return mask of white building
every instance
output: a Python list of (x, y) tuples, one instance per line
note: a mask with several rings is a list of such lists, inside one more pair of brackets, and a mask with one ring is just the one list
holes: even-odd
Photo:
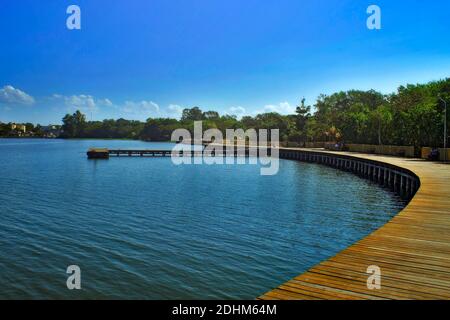
[(26, 127), (25, 125), (12, 123), (11, 126), (11, 130), (15, 130), (21, 132), (26, 133)]

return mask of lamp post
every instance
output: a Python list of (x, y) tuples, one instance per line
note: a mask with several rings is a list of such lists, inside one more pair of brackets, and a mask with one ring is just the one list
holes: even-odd
[(444, 115), (444, 155), (445, 153), (444, 159), (446, 162), (447, 158), (447, 149), (446, 151), (447, 143), (447, 102), (443, 99), (440, 96), (439, 99), (440, 100), (444, 103), (445, 108)]

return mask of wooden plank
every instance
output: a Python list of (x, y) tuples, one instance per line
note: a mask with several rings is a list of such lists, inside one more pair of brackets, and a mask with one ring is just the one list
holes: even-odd
[[(379, 164), (392, 168), (396, 167), (397, 171), (413, 174), (420, 179), (420, 187), (405, 209), (384, 226), (333, 257), (315, 266), (305, 273), (300, 275), (263, 295), (258, 299), (309, 299), (313, 298), (330, 299), (450, 299), (450, 166), (446, 164), (426, 162), (422, 160), (344, 152), (337, 152), (314, 149), (284, 149), (280, 152), (300, 152), (305, 160), (311, 160), (309, 155), (324, 155)], [(365, 270), (373, 264), (381, 268), (382, 289), (378, 290), (368, 290), (366, 283), (368, 275)]]

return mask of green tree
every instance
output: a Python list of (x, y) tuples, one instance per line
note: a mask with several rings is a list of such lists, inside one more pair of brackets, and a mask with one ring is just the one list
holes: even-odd
[(190, 109), (184, 109), (182, 113), (181, 121), (199, 121), (203, 119), (203, 114), (202, 110), (198, 107), (194, 107)]
[(75, 123), (73, 115), (68, 114), (67, 113), (63, 119), (62, 118), (63, 124), (62, 128), (63, 132), (63, 137), (67, 138), (71, 138), (75, 137), (76, 132)]
[(393, 116), (391, 111), (389, 107), (385, 105), (381, 105), (372, 111), (370, 116), (375, 124), (376, 129), (377, 127), (378, 144), (381, 145), (383, 144), (382, 139), (382, 132), (389, 126), (393, 119)]
[(300, 105), (296, 107), (296, 127), (297, 131), (295, 136), (299, 138), (299, 142), (306, 142), (307, 138), (306, 126), (308, 121), (311, 116), (310, 111), (311, 111), (311, 107), (305, 105), (305, 98), (303, 98)]
[(69, 138), (76, 138), (83, 137), (83, 135), (86, 125), (86, 118), (84, 114), (82, 114), (78, 109), (74, 114), (70, 115), (71, 114), (66, 114), (66, 115), (63, 119), (63, 124), (62, 128), (64, 133), (63, 134), (64, 137)]
[[(236, 116), (222, 115), (213, 110), (204, 112), (198, 107), (184, 110), (181, 120), (171, 119), (149, 119), (145, 122), (122, 119), (115, 120), (111, 119), (87, 122), (85, 117), (80, 111), (66, 115), (63, 119), (63, 137), (70, 138), (78, 137), (91, 138), (118, 138), (141, 139), (158, 141), (169, 140), (172, 131), (178, 128), (185, 128), (193, 132), (194, 121), (203, 120), (203, 129), (217, 128), (225, 134), (226, 129), (279, 129), (281, 140), (294, 142), (313, 141), (331, 141), (342, 140), (348, 143), (406, 145), (421, 146), (442, 146), (443, 142), (444, 108), (438, 96), (450, 102), (450, 78), (423, 84), (401, 86), (395, 93), (384, 95), (373, 90), (366, 91), (356, 90), (343, 91), (317, 97), (313, 113), (310, 106), (306, 106), (303, 98), (294, 115), (283, 115), (276, 113), (266, 113), (255, 116), (245, 116), (239, 121)], [(5, 136), (10, 134), (10, 125), (0, 124), (0, 135)]]
[(214, 111), (208, 111), (203, 113), (203, 119), (210, 120), (216, 120), (220, 118), (218, 117), (220, 117), (218, 112)]

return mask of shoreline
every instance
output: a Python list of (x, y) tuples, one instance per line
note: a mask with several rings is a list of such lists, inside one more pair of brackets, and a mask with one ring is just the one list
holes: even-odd
[(27, 139), (31, 139), (52, 140), (65, 140), (69, 141), (74, 140), (74, 141), (79, 140), (100, 140), (111, 141), (115, 140), (124, 141), (140, 141), (144, 142), (161, 143), (176, 143), (172, 141), (150, 141), (138, 139), (120, 138), (66, 138), (58, 137), (54, 138), (36, 137), (20, 137), (4, 136), (0, 136), (0, 139), (21, 139), (19, 140)]

